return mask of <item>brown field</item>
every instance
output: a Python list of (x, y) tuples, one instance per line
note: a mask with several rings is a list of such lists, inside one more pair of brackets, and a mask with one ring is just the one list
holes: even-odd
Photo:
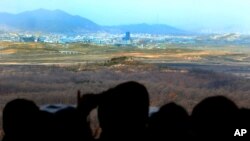
[[(99, 46), (84, 44), (53, 44), (31, 43), (16, 43), (0, 42), (0, 64), (38, 64), (49, 63), (53, 64), (58, 63), (80, 63), (88, 61), (91, 62), (95, 62), (106, 61), (112, 58), (117, 57), (124, 56), (128, 56), (132, 57), (137, 60), (156, 61), (162, 60), (170, 62), (190, 62), (203, 63), (214, 62), (213, 58), (220, 56), (221, 58), (216, 59), (221, 62), (236, 61), (245, 62), (250, 56), (250, 50), (243, 47), (212, 47), (182, 47), (167, 45), (162, 48), (143, 49), (132, 47), (121, 47), (103, 46)], [(76, 54), (65, 54), (65, 52), (72, 52), (72, 50)], [(231, 60), (226, 60), (228, 56)]]
[[(120, 83), (128, 81), (137, 81), (145, 85), (150, 95), (150, 102), (151, 106), (158, 106), (171, 102), (175, 102), (185, 107), (190, 113), (195, 105), (203, 99), (210, 96), (219, 95), (223, 95), (229, 97), (240, 107), (250, 108), (250, 79), (246, 79), (250, 76), (249, 62), (250, 52), (247, 48), (228, 47), (226, 51), (224, 47), (216, 49), (212, 48), (188, 48), (167, 47), (164, 49), (152, 49), (122, 48), (101, 46), (97, 46), (82, 44), (71, 44), (67, 46), (54, 44), (41, 44), (9, 43), (0, 43), (0, 83), (0, 118), (4, 107), (7, 102), (16, 98), (25, 98), (33, 100), (39, 105), (58, 103), (69, 104), (76, 104), (76, 93), (78, 89), (85, 93), (98, 93), (115, 86)], [(80, 54), (70, 55), (60, 54), (60, 50), (78, 51)]]
[(84, 93), (98, 93), (115, 86), (120, 83), (133, 80), (134, 81), (138, 81), (146, 86), (150, 95), (150, 99), (151, 106), (160, 106), (166, 103), (175, 102), (185, 107), (190, 113), (193, 107), (204, 98), (215, 95), (224, 95), (235, 101), (238, 106), (250, 108), (250, 80), (229, 75), (198, 70), (175, 70), (167, 68), (159, 68), (155, 65), (128, 62), (130, 63), (125, 62), (122, 64), (114, 64), (105, 66), (93, 65), (85, 66), (87, 65), (61, 66), (48, 66), (24, 65), (0, 66), (0, 93), (1, 97), (0, 102), (0, 112), (6, 103), (11, 100), (17, 98), (24, 98), (34, 100), (39, 105), (58, 103), (69, 104), (76, 104), (76, 91), (80, 90)]

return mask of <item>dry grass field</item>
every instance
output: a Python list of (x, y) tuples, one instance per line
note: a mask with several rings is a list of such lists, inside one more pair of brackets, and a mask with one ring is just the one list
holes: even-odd
[(217, 61), (229, 61), (228, 58), (232, 61), (241, 61), (243, 62), (249, 59), (250, 50), (244, 47), (206, 47), (180, 47), (171, 45), (167, 45), (162, 48), (148, 48), (144, 49), (133, 47), (125, 47), (103, 46), (97, 46), (93, 45), (76, 43), (74, 44), (53, 44), (31, 43), (18, 43), (0, 42), (0, 64), (32, 64), (36, 63), (41, 64), (52, 63), (50, 64), (61, 63), (69, 63), (94, 62), (98, 62), (108, 60), (115, 57), (124, 56), (129, 56), (134, 58), (138, 60), (153, 61), (157, 61), (161, 60), (174, 62), (179, 61), (205, 63), (211, 61), (215, 61), (212, 59), (220, 56), (221, 58)]
[[(160, 106), (166, 103), (175, 102), (183, 106), (190, 112), (194, 106), (204, 98), (215, 95), (223, 95), (228, 97), (234, 101), (240, 107), (245, 107), (250, 108), (250, 79), (246, 79), (250, 72), (249, 68), (250, 54), (248, 48), (229, 47), (213, 48), (204, 47), (190, 48), (168, 47), (161, 49), (154, 49), (124, 48), (78, 44), (60, 45), (62, 44), (16, 43), (1, 42), (0, 47), (0, 118), (5, 104), (9, 101), (16, 98), (25, 98), (33, 100), (39, 105), (58, 103), (69, 104), (76, 104), (76, 93), (78, 89), (85, 93), (99, 93), (126, 81), (137, 81), (145, 85), (150, 95), (150, 102), (151, 106)], [(78, 52), (75, 54), (64, 54), (59, 51), (73, 51)]]

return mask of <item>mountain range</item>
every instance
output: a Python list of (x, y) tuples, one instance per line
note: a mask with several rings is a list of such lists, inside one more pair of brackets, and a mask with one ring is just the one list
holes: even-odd
[(132, 33), (137, 33), (160, 34), (165, 34), (178, 35), (189, 34), (186, 31), (173, 27), (167, 25), (159, 24), (155, 24), (151, 25), (143, 23), (141, 24), (122, 25), (116, 26), (103, 26), (99, 25), (92, 21), (86, 18), (79, 16), (69, 14), (61, 10), (53, 10), (40, 9), (32, 11), (28, 11), (17, 14), (4, 13), (0, 13), (0, 30), (9, 30), (31, 32), (54, 33), (74, 34), (77, 33), (93, 33), (98, 32), (119, 33), (123, 33), (128, 31)]

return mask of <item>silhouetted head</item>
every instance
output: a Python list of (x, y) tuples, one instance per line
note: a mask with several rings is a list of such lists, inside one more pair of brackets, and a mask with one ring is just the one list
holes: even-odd
[(179, 140), (183, 138), (187, 139), (189, 130), (189, 116), (187, 112), (183, 107), (179, 106), (174, 103), (170, 103), (161, 107), (160, 110), (152, 115), (149, 121), (149, 127), (148, 125), (150, 140), (166, 140), (170, 139), (172, 140), (174, 139)]
[(39, 114), (39, 109), (34, 102), (28, 100), (22, 99), (16, 99), (7, 103), (3, 110), (3, 129), (5, 133), (5, 140), (34, 140), (33, 136), (34, 138), (38, 133), (38, 129), (39, 129), (38, 125), (39, 119), (38, 120)]
[(119, 85), (103, 93), (103, 98), (99, 105), (98, 110), (98, 116), (100, 124), (102, 131), (101, 138), (104, 139), (111, 139), (111, 138), (115, 139), (115, 136), (120, 138), (125, 137), (129, 138), (133, 136), (138, 136), (142, 133), (145, 128), (148, 118), (149, 100), (149, 96), (146, 88), (142, 85), (136, 82), (128, 82)]
[(216, 97), (211, 97), (206, 99), (201, 102), (193, 109), (192, 116), (193, 129), (197, 137), (231, 137), (234, 135), (237, 119), (238, 109), (236, 105), (230, 100), (222, 96), (214, 96)]
[(67, 107), (67, 108), (61, 110), (55, 113), (56, 132), (57, 140), (64, 141), (78, 141), (87, 140), (91, 139), (91, 134), (90, 130), (87, 126), (87, 122), (86, 120), (81, 118), (80, 114), (76, 108), (71, 107)]

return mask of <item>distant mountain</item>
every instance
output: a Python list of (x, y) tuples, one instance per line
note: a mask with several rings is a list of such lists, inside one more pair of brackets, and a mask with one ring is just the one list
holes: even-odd
[(125, 33), (123, 32), (129, 31), (133, 33), (142, 33), (159, 34), (164, 34), (179, 35), (188, 34), (189, 32), (182, 30), (178, 29), (174, 27), (162, 24), (153, 24), (151, 25), (143, 23), (144, 24), (135, 24), (127, 25), (115, 26), (111, 28), (112, 30), (112, 32), (120, 32)]
[(64, 33), (68, 34), (73, 33), (77, 33), (100, 32), (119, 33), (123, 33), (128, 31), (132, 33), (138, 33), (161, 34), (187, 34), (187, 32), (170, 26), (159, 24), (152, 25), (144, 24), (123, 25), (119, 26), (111, 26), (107, 27), (101, 26), (85, 18), (78, 16), (74, 16), (60, 10), (52, 10), (39, 9), (37, 10), (24, 12), (19, 14), (0, 13), (0, 30), (8, 30), (25, 31), (34, 32), (57, 33)]
[(29, 11), (14, 15), (15, 14), (1, 13), (0, 14), (0, 25), (4, 25), (13, 28), (18, 29), (24, 31), (32, 31), (60, 33), (81, 32), (94, 32), (100, 30), (101, 27), (95, 23), (85, 18), (83, 18), (79, 16), (73, 16), (64, 12), (65, 11), (57, 10), (51, 11), (43, 9), (33, 11)]

